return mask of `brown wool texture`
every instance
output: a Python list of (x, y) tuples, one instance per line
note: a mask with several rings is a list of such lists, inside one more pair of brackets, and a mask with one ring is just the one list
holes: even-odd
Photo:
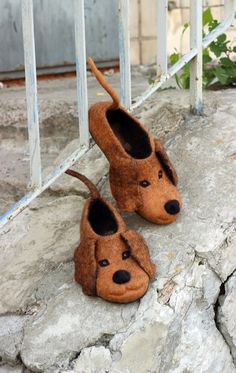
[[(67, 170), (66, 173), (79, 179), (85, 183), (90, 190), (92, 195), (86, 202), (83, 209), (80, 227), (80, 243), (74, 252), (75, 274), (75, 281), (82, 285), (83, 292), (88, 295), (98, 296), (106, 300), (119, 303), (126, 303), (134, 301), (138, 299), (144, 295), (148, 288), (150, 278), (154, 277), (156, 272), (156, 267), (152, 262), (150, 258), (148, 248), (142, 236), (138, 233), (127, 228), (123, 220), (118, 212), (108, 201), (101, 197), (95, 186), (84, 176), (72, 170)], [(105, 262), (105, 266), (101, 265)]]
[(113, 101), (98, 102), (91, 106), (89, 113), (89, 128), (92, 136), (109, 161), (110, 165), (109, 177), (111, 192), (117, 203), (117, 206), (120, 210), (130, 212), (134, 211), (150, 222), (157, 224), (167, 224), (173, 222), (177, 217), (182, 206), (182, 201), (181, 196), (177, 188), (178, 178), (175, 170), (169, 159), (164, 147), (158, 139), (154, 139), (150, 132), (133, 116), (130, 114), (120, 105), (118, 96), (96, 67), (92, 59), (89, 57), (88, 62), (94, 75), (102, 86), (112, 97)]

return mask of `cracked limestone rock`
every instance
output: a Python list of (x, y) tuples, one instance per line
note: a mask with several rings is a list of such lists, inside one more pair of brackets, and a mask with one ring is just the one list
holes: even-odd
[[(41, 197), (36, 200), (25, 210), (9, 225), (4, 227), (1, 231), (0, 245), (1, 249), (0, 274), (0, 313), (11, 312), (27, 308), (30, 303), (34, 303), (35, 299), (31, 298), (34, 291), (38, 288), (38, 284), (44, 277), (48, 273), (59, 266), (62, 263), (72, 259), (74, 250), (79, 241), (79, 225), (81, 213), (84, 201), (81, 197), (73, 196), (58, 198), (47, 198)], [(71, 280), (73, 277), (73, 272), (71, 272)]]
[(225, 294), (220, 296), (219, 301), (219, 308), (217, 317), (217, 321), (219, 325), (219, 328), (226, 341), (229, 346), (232, 355), (236, 366), (236, 271), (230, 278), (229, 278), (225, 284)]
[(26, 372), (23, 367), (24, 366), (12, 366), (4, 364), (5, 365), (0, 365), (0, 373), (28, 373), (26, 369)]
[(16, 363), (20, 349), (21, 343), (23, 336), (23, 327), (26, 320), (26, 316), (10, 315), (6, 315), (4, 316), (0, 316), (0, 358), (4, 361), (11, 363)]
[[(80, 373), (107, 372), (114, 373), (145, 373), (149, 372), (168, 373), (198, 372), (211, 373), (233, 373), (235, 370), (229, 348), (225, 343), (224, 339), (216, 327), (214, 319), (214, 304), (217, 299), (221, 282), (214, 272), (209, 268), (207, 264), (197, 260), (192, 266), (175, 277), (175, 283), (169, 287), (170, 296), (166, 298), (164, 305), (163, 292), (156, 293), (157, 282), (153, 283), (149, 291), (142, 299), (133, 321), (126, 327), (115, 334), (106, 347), (98, 347), (94, 346), (83, 349), (80, 355), (72, 364), (73, 370), (67, 372)], [(167, 291), (168, 284), (164, 285)]]
[[(96, 186), (100, 181), (108, 172), (108, 162), (103, 154), (96, 144), (80, 159), (71, 168), (83, 174), (88, 177)], [(79, 180), (65, 174), (63, 174), (50, 186), (49, 190), (54, 193), (58, 195), (78, 194), (87, 197), (89, 196), (89, 192), (87, 187)], [(77, 149), (79, 145), (78, 140), (74, 140), (69, 144), (67, 145), (65, 149), (61, 152), (59, 157), (55, 160), (55, 165), (60, 164), (61, 161), (66, 159), (69, 155)], [(47, 173), (50, 171), (49, 167), (45, 173)]]
[(170, 372), (173, 373), (191, 372), (220, 373), (224, 372), (231, 373), (236, 371), (232, 359), (229, 348), (217, 328), (215, 322), (214, 306), (218, 296), (221, 282), (217, 275), (205, 264), (200, 261), (195, 261), (194, 265), (189, 271), (184, 274), (180, 274), (179, 278), (175, 278), (177, 285), (173, 290), (169, 303), (174, 311), (175, 317), (174, 321), (169, 330), (169, 338), (166, 344), (166, 348), (160, 373)]
[(34, 371), (42, 371), (54, 367), (55, 370), (61, 367), (67, 366), (69, 362), (77, 353), (85, 347), (93, 344), (105, 334), (115, 334), (118, 330), (127, 326), (134, 316), (138, 305), (137, 302), (126, 305), (112, 304), (95, 297), (88, 297), (83, 294), (80, 285), (73, 283), (70, 288), (66, 289), (48, 302), (46, 307), (43, 307), (39, 313), (28, 323), (24, 330), (24, 337), (21, 349), (21, 357), (23, 362), (26, 366)]
[(103, 346), (92, 346), (94, 347), (90, 347), (83, 349), (80, 355), (73, 363), (73, 370), (69, 371), (66, 372), (69, 373), (85, 373), (89, 371), (92, 372), (106, 373), (110, 371), (111, 363), (112, 365), (112, 360), (110, 350), (106, 348)]

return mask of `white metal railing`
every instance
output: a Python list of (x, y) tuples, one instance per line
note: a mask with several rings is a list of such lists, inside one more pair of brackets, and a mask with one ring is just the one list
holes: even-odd
[[(0, 217), (0, 227), (10, 221), (17, 215), (35, 198), (47, 188), (69, 167), (85, 154), (89, 147), (87, 86), (86, 71), (86, 51), (84, 9), (84, 0), (74, 0), (75, 45), (76, 55), (77, 98), (79, 118), (80, 147), (51, 172), (46, 179), (42, 180), (39, 124), (38, 116), (36, 67), (33, 10), (33, 0), (22, 0), (22, 13), (23, 35), (25, 65), (26, 87), (30, 165), (30, 191)], [(119, 0), (119, 45), (120, 67), (121, 101), (128, 110), (132, 111), (139, 106), (159, 88), (166, 81), (180, 70), (187, 63), (191, 60), (190, 79), (190, 104), (193, 111), (198, 114), (202, 111), (202, 49), (209, 45), (215, 38), (228, 29), (234, 20), (235, 0), (225, 0), (223, 20), (213, 32), (209, 33), (202, 41), (202, 0), (190, 0), (190, 51), (186, 54), (174, 65), (168, 69), (167, 60), (167, 14), (168, 0), (157, 0), (157, 77), (154, 83), (140, 96), (135, 99), (131, 106), (131, 80), (130, 57), (129, 10), (129, 0)]]

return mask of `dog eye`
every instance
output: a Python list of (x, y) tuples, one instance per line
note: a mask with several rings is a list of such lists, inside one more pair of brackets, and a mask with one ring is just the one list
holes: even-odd
[(131, 254), (129, 250), (125, 251), (122, 253), (122, 258), (123, 260), (129, 258)]
[(147, 180), (143, 180), (139, 182), (139, 186), (140, 185), (145, 188), (149, 186), (150, 184)]
[(110, 264), (108, 260), (107, 259), (103, 259), (103, 260), (98, 261), (99, 265), (102, 267), (108, 266)]
[(159, 179), (163, 177), (163, 172), (164, 171), (160, 170), (159, 169), (158, 176)]

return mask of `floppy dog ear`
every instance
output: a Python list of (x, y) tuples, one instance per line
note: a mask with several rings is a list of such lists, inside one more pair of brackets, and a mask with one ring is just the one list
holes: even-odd
[(110, 167), (109, 177), (110, 181), (110, 185), (113, 196), (118, 202), (119, 200), (118, 207), (122, 210), (128, 212), (132, 212), (139, 208), (142, 204), (141, 196), (139, 195), (138, 180), (138, 173), (137, 168), (133, 159), (120, 159), (120, 167)]
[(172, 183), (176, 186), (177, 186), (178, 182), (178, 177), (174, 168), (168, 157), (168, 156), (163, 146), (159, 140), (157, 139), (155, 139), (155, 151), (156, 155), (162, 166), (166, 174)]
[(82, 285), (83, 292), (88, 295), (96, 295), (96, 278), (97, 266), (95, 254), (96, 246), (96, 241), (93, 239), (87, 239), (82, 241), (78, 247), (75, 251), (74, 255), (75, 269), (75, 281)]
[(132, 230), (128, 230), (125, 232), (120, 234), (125, 242), (129, 247), (130, 248), (132, 257), (136, 260), (141, 268), (148, 274), (150, 278), (154, 277), (156, 272), (156, 268), (155, 264), (152, 263), (150, 258), (148, 248), (144, 239), (140, 234)]

